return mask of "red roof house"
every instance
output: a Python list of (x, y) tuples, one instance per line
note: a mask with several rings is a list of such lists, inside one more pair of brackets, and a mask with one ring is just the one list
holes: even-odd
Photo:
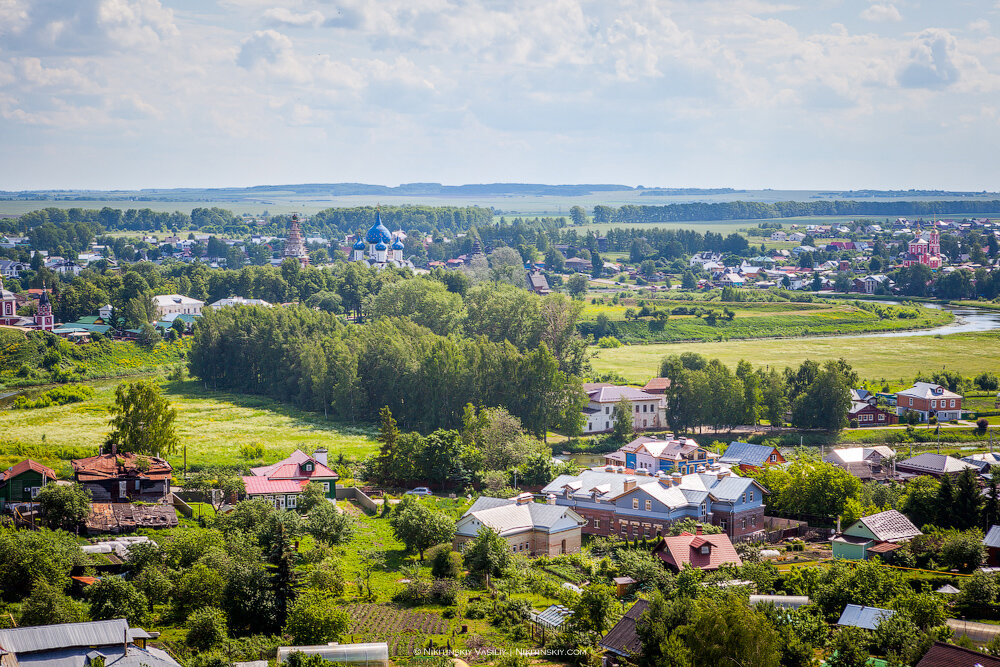
[(243, 477), (246, 493), (249, 497), (263, 498), (273, 503), (280, 509), (288, 509), (297, 507), (297, 496), (311, 481), (323, 485), (324, 495), (331, 500), (336, 500), (336, 482), (339, 478), (338, 474), (327, 466), (327, 450), (319, 449), (311, 456), (297, 449), (287, 458), (270, 465), (252, 468), (250, 476)]
[(716, 534), (703, 534), (700, 525), (695, 533), (683, 532), (678, 536), (662, 538), (653, 549), (653, 553), (672, 569), (679, 572), (688, 562), (697, 569), (708, 570), (716, 570), (722, 565), (727, 563), (738, 566), (743, 564), (728, 536), (724, 533)]

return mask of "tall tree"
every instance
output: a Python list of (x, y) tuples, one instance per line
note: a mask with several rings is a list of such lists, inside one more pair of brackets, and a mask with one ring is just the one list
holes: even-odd
[(964, 531), (980, 526), (983, 501), (976, 476), (972, 469), (966, 469), (960, 475), (955, 490), (955, 499), (951, 514), (954, 527)]
[(280, 626), (284, 626), (287, 618), (290, 607), (296, 596), (296, 586), (298, 578), (295, 568), (295, 555), (283, 525), (279, 525), (272, 550), (269, 558), (270, 586), (273, 593), (275, 614), (275, 621)]
[(616, 442), (624, 443), (629, 442), (632, 438), (634, 433), (633, 422), (634, 424), (633, 407), (632, 403), (627, 397), (622, 396), (614, 407), (614, 422), (611, 437)]
[(159, 385), (151, 380), (140, 380), (135, 382), (119, 384), (115, 392), (115, 404), (111, 409), (112, 417), (110, 421), (111, 431), (105, 439), (105, 448), (109, 451), (128, 452), (153, 456), (162, 456), (173, 453), (178, 442), (174, 423), (176, 412), (162, 395)]
[(417, 551), (422, 561), (425, 550), (437, 544), (451, 541), (455, 531), (454, 522), (447, 514), (431, 509), (419, 501), (417, 496), (405, 496), (403, 501), (396, 506), (390, 517), (390, 523), (397, 538), (405, 544), (408, 550)]

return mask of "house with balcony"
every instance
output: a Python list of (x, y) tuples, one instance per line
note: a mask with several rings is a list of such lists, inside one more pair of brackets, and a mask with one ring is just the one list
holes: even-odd
[(672, 439), (663, 440), (653, 436), (639, 436), (616, 451), (605, 455), (605, 465), (622, 466), (627, 469), (646, 472), (651, 474), (656, 472), (689, 474), (705, 470), (719, 459), (719, 455), (709, 451), (690, 438)]
[(555, 504), (571, 507), (587, 522), (582, 529), (585, 534), (620, 537), (624, 539), (651, 538), (663, 533), (675, 522), (691, 519), (720, 527), (733, 540), (738, 541), (763, 536), (764, 514), (763, 496), (768, 491), (751, 478), (734, 476), (726, 469), (713, 465), (704, 472), (690, 474), (637, 471), (627, 471), (622, 467), (608, 466), (586, 470), (578, 475), (560, 475), (542, 489), (542, 493), (554, 497)]
[(918, 414), (921, 422), (926, 422), (931, 417), (935, 417), (940, 421), (947, 421), (961, 418), (962, 410), (962, 396), (934, 383), (922, 382), (917, 382), (911, 388), (897, 392), (896, 397), (896, 414), (901, 417), (910, 411)]
[(583, 387), (588, 396), (588, 405), (583, 410), (584, 422), (583, 435), (608, 432), (612, 430), (616, 421), (616, 406), (623, 397), (631, 403), (633, 413), (633, 429), (638, 430), (666, 428), (666, 399), (664, 395), (650, 394), (636, 387), (617, 386), (606, 383), (585, 383)]

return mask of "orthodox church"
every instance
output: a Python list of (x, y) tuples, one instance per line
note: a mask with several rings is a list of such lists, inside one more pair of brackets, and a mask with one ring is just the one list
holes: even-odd
[(37, 313), (32, 316), (18, 316), (17, 311), (17, 298), (15, 294), (4, 289), (2, 279), (0, 279), (0, 325), (13, 326), (50, 331), (54, 329), (54, 319), (51, 304), (47, 290), (43, 289), (38, 305)]
[(362, 261), (376, 268), (382, 268), (389, 265), (399, 267), (407, 267), (414, 268), (412, 262), (403, 258), (404, 246), (402, 239), (404, 235), (401, 230), (391, 233), (381, 220), (380, 212), (377, 208), (374, 225), (366, 232), (364, 239), (359, 238), (353, 247), (351, 261)]

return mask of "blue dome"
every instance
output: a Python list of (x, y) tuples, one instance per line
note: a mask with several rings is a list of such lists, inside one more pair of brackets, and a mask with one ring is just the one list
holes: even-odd
[(371, 244), (384, 243), (386, 244), (391, 242), (391, 236), (389, 230), (382, 224), (379, 211), (377, 209), (375, 222), (371, 228), (366, 232), (366, 241)]
[(404, 246), (401, 241), (398, 238), (392, 245), (392, 249), (395, 250), (403, 250)]
[(364, 250), (365, 248), (365, 244), (363, 240), (359, 239), (354, 245), (353, 248), (356, 250)]
[(388, 247), (384, 244), (386, 243), (378, 242), (375, 247), (377, 251), (385, 251)]

